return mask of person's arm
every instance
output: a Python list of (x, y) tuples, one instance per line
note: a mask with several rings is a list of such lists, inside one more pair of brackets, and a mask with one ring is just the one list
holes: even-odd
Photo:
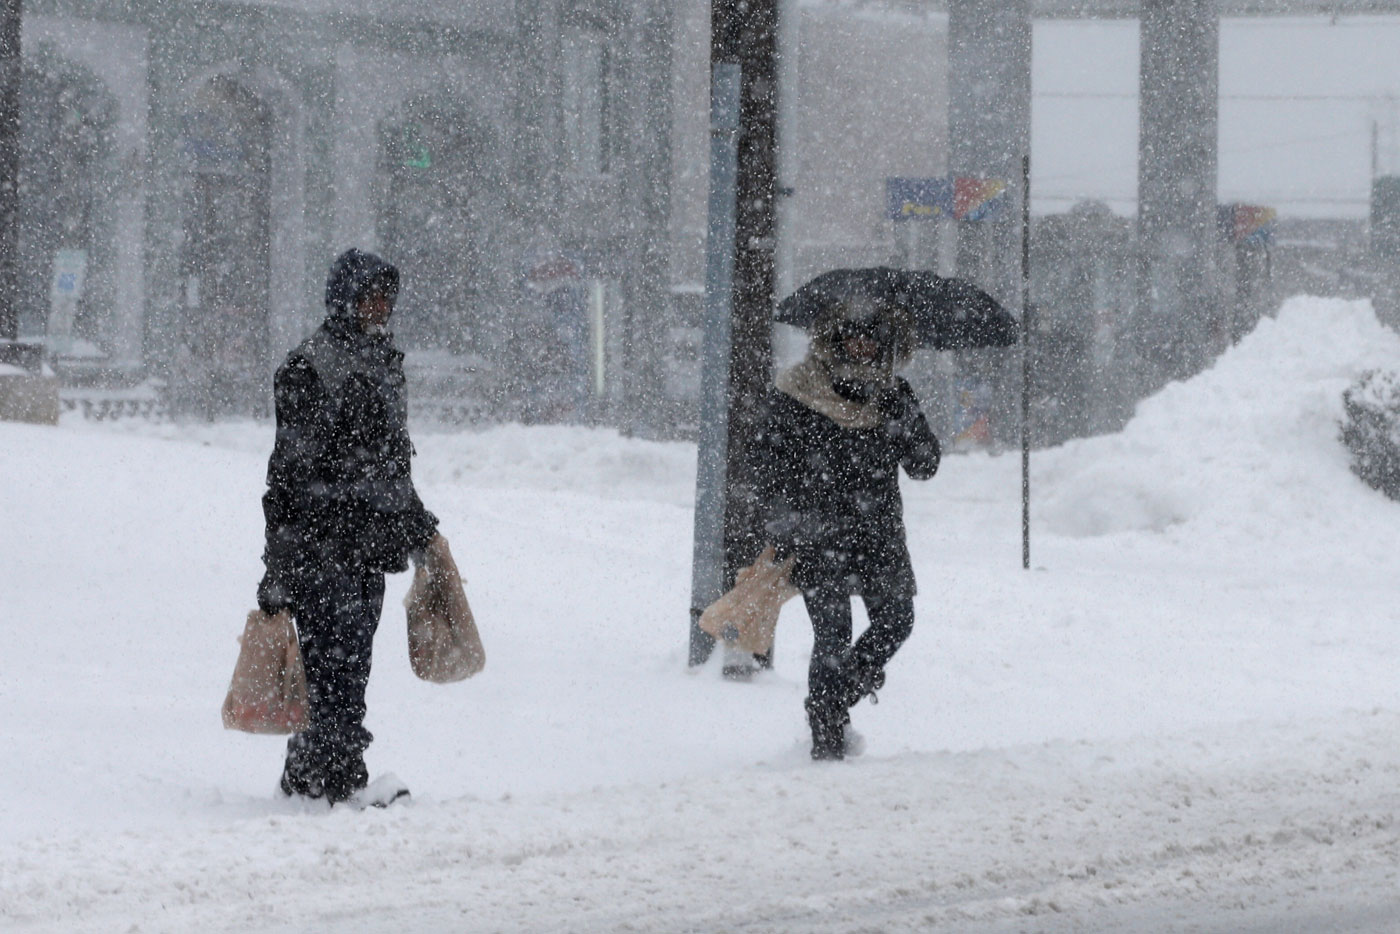
[(760, 427), (753, 437), (747, 460), (756, 508), (763, 524), (764, 542), (774, 545), (777, 559), (784, 560), (803, 539), (808, 522), (798, 506), (798, 489), (802, 481), (798, 460), (801, 456), (800, 429), (776, 400), (770, 400), (760, 421)]
[(880, 409), (887, 419), (886, 429), (900, 446), (900, 463), (910, 477), (917, 480), (925, 480), (935, 475), (941, 459), (941, 446), (930, 428), (912, 388), (905, 378), (896, 376), (894, 385), (880, 398)]
[(415, 567), (421, 564), (426, 556), (430, 556), (435, 547), (446, 548), (446, 540), (438, 530), (439, 519), (424, 507), (415, 489), (412, 495), (412, 506), (403, 515), (401, 525), (409, 556)]
[(297, 559), (310, 536), (319, 534), (320, 498), (316, 493), (324, 487), (319, 474), (332, 427), (327, 396), (319, 378), (306, 360), (295, 356), (279, 369), (273, 382), (277, 432), (267, 474), (267, 489), (263, 497), (266, 532), (263, 560), (266, 570), (258, 589), (258, 606), (268, 613), (291, 605)]
[(342, 538), (358, 540), (375, 565), (400, 566), (406, 559), (420, 564), (424, 551), (437, 533), (438, 519), (424, 507), (411, 478), (412, 445), (406, 427), (386, 417), (383, 402), (374, 386), (366, 379), (356, 375), (347, 380), (336, 424), (341, 437), (338, 460), (343, 478), (335, 485), (336, 507)]

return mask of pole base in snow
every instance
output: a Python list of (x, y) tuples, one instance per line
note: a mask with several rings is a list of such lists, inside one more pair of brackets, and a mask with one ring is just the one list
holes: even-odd
[(737, 682), (749, 682), (755, 677), (760, 669), (766, 667), (771, 667), (771, 663), (764, 665), (765, 656), (753, 655), (733, 645), (725, 644), (724, 649), (724, 657), (722, 669), (722, 676), (725, 680)]
[(757, 672), (756, 666), (751, 663), (746, 663), (725, 664), (722, 669), (722, 675), (725, 680), (735, 682), (750, 682)]

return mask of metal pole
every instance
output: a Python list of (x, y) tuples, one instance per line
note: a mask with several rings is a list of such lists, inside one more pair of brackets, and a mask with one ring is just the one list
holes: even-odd
[(1370, 178), (1373, 184), (1378, 174), (1379, 130), (1378, 121), (1374, 117), (1371, 121), (1370, 131)]
[(1030, 415), (1031, 349), (1030, 254), (1030, 157), (1027, 153), (1022, 160), (1021, 310), (1022, 383), (1021, 402), (1022, 470), (1022, 553), (1023, 569), (1030, 569), (1030, 464), (1031, 442)]
[(701, 612), (725, 591), (725, 554), (726, 472), (728, 456), (730, 364), (731, 357), (741, 68), (736, 64), (722, 63), (712, 66), (710, 168), (706, 276), (706, 310), (702, 346), (702, 375), (695, 514), (689, 660), (691, 666), (703, 664), (714, 649), (714, 640), (697, 626)]
[(18, 310), (15, 303), (18, 281), (17, 247), (18, 205), (17, 177), (19, 168), (21, 56), (21, 0), (0, 0), (0, 341), (13, 342), (18, 338)]

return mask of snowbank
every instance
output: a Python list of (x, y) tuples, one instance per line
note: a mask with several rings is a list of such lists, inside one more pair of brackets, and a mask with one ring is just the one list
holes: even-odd
[(1234, 547), (1292, 541), (1301, 529), (1308, 537), (1385, 539), (1391, 516), (1369, 508), (1375, 500), (1349, 476), (1347, 455), (1337, 441), (1342, 391), (1364, 371), (1380, 366), (1400, 367), (1400, 336), (1380, 325), (1366, 303), (1297, 297), (1285, 303), (1275, 318), (1267, 318), (1211, 368), (1187, 382), (1174, 383), (1140, 405), (1135, 417), (1121, 434), (1073, 442), (1045, 455), (1036, 478), (1043, 492), (1039, 512), (1048, 531), (1071, 536), (1102, 535), (1135, 530), (1162, 531), (1178, 525), (1181, 536), (1223, 541)]

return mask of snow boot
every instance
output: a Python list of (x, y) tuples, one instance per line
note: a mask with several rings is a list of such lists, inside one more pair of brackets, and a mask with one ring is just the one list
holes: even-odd
[(837, 704), (832, 703), (832, 699), (809, 696), (804, 702), (812, 737), (811, 758), (816, 761), (841, 760), (845, 755), (845, 727), (849, 722), (849, 713)]
[(293, 771), (290, 763), (284, 766), (279, 785), (281, 792), (288, 797), (301, 797), (307, 799), (322, 799), (325, 794), (323, 783), (319, 776), (311, 776)]
[(288, 743), (284, 769), (279, 783), (281, 791), (288, 797), (298, 796), (309, 799), (320, 799), (325, 797), (324, 771), (319, 762), (319, 757), (312, 748), (305, 733), (299, 733), (292, 736)]
[(280, 785), (283, 794), (313, 799), (324, 798), (333, 805), (349, 798), (368, 784), (368, 772), (362, 755), (371, 735), (362, 729), (348, 731), (349, 735), (332, 735), (314, 728), (292, 736), (288, 743), (286, 759)]
[(882, 689), (885, 683), (885, 673), (882, 667), (873, 665), (861, 657), (849, 652), (843, 659), (839, 667), (842, 681), (842, 691), (844, 703), (847, 708), (855, 706), (862, 699), (869, 695), (872, 704), (878, 703), (877, 692)]
[(369, 783), (367, 769), (362, 759), (357, 758), (349, 763), (339, 763), (327, 774), (324, 785), (326, 799), (333, 805), (350, 800), (358, 793), (365, 789)]

